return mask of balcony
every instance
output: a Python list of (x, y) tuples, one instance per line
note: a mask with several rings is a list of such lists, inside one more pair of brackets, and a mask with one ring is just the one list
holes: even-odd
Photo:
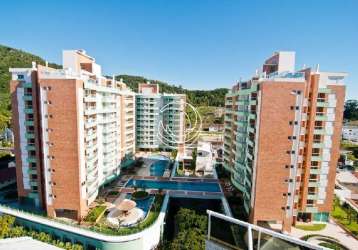
[(97, 107), (86, 107), (85, 111), (85, 115), (92, 115), (97, 113), (96, 108)]
[(318, 121), (325, 121), (327, 120), (327, 116), (326, 113), (322, 112), (317, 112), (316, 115), (315, 120)]
[(89, 128), (93, 127), (97, 125), (96, 123), (96, 119), (89, 119), (85, 121), (85, 128)]
[(310, 193), (307, 195), (307, 199), (310, 200), (317, 200), (318, 199), (318, 195), (315, 193)]
[(30, 151), (36, 150), (35, 144), (28, 144), (26, 147), (27, 150)]
[(312, 154), (311, 161), (322, 161), (322, 156), (313, 156)]
[(27, 161), (29, 163), (36, 163), (36, 157), (34, 156), (28, 156)]
[[(322, 247), (314, 245), (300, 239), (292, 237), (288, 235), (279, 233), (275, 231), (242, 221), (207, 209), (208, 217), (208, 229), (207, 238), (205, 244), (205, 250), (230, 249), (246, 249), (250, 250), (257, 249), (257, 250), (264, 249), (293, 249), (297, 250), (304, 249), (322, 249)], [(222, 231), (223, 228), (227, 229), (224, 234)]]
[(26, 126), (34, 126), (34, 120), (26, 120), (25, 123)]
[(324, 127), (319, 126), (315, 126), (317, 127), (314, 127), (314, 134), (319, 135), (324, 135), (325, 134), (325, 130)]
[(84, 99), (85, 102), (96, 102), (96, 95), (88, 95), (90, 96), (86, 96)]
[(23, 100), (26, 101), (32, 101), (32, 99), (33, 99), (31, 94), (26, 94), (23, 96)]
[(25, 133), (25, 138), (28, 139), (34, 139), (35, 137), (34, 133), (32, 132), (29, 132)]
[(308, 187), (319, 187), (319, 184), (320, 183), (311, 181), (308, 183)]
[(33, 108), (31, 107), (32, 108), (29, 107), (27, 108), (25, 108), (24, 111), (25, 114), (33, 114)]

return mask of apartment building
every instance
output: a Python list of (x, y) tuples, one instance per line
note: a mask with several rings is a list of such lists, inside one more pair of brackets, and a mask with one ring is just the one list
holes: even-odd
[(141, 150), (155, 150), (159, 149), (166, 150), (171, 150), (175, 148), (183, 148), (185, 137), (184, 133), (185, 121), (185, 107), (186, 95), (182, 94), (175, 94), (159, 93), (159, 84), (152, 84), (148, 82), (148, 83), (139, 84), (138, 91), (136, 98), (136, 147)]
[(224, 167), (231, 172), (231, 180), (234, 186), (242, 192), (243, 196), (245, 209), (253, 223), (270, 222), (281, 224), (283, 231), (290, 231), (291, 225), (299, 221), (328, 221), (328, 216), (332, 206), (336, 168), (339, 155), (339, 148), (342, 125), (342, 118), (345, 94), (345, 87), (343, 81), (346, 73), (321, 72), (318, 65), (316, 69), (306, 68), (295, 71), (295, 52), (276, 52), (273, 56), (266, 60), (262, 68), (262, 72), (258, 72), (250, 80), (236, 84), (226, 96), (225, 104), (224, 157)]
[(10, 68), (12, 78), (10, 85), (12, 102), (13, 126), (15, 137), (15, 148), (18, 191), (20, 199), (47, 210), (47, 214), (52, 217), (61, 216), (79, 219), (86, 215), (89, 206), (96, 197), (101, 186), (116, 177), (120, 172), (120, 166), (133, 156), (135, 149), (134, 139), (135, 135), (135, 94), (125, 87), (125, 83), (105, 78), (101, 73), (101, 66), (96, 63), (94, 58), (90, 57), (82, 50), (68, 50), (63, 52), (63, 69), (55, 69), (33, 63), (32, 68)]

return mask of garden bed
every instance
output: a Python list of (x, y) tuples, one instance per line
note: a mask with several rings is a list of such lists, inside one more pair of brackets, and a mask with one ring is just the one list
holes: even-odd
[(345, 208), (341, 205), (339, 203), (336, 199), (333, 208), (333, 212), (332, 210), (331, 216), (336, 220), (337, 224), (339, 224), (352, 234), (353, 236), (357, 238), (358, 236), (358, 225), (357, 216), (356, 212), (351, 209), (351, 214), (349, 215)]
[(296, 228), (299, 229), (306, 231), (318, 231), (323, 230), (326, 226), (326, 224), (322, 224), (324, 223), (320, 224), (316, 224), (308, 225), (295, 225)]
[(100, 223), (100, 225), (96, 225), (89, 228), (90, 230), (108, 235), (127, 235), (139, 232), (150, 226), (155, 222), (159, 215), (164, 198), (164, 196), (162, 195), (156, 195), (155, 198), (154, 202), (152, 206), (145, 219), (133, 227), (127, 227), (113, 228), (103, 223)]
[(106, 209), (106, 206), (100, 205), (101, 206), (97, 206), (91, 209), (88, 214), (85, 218), (84, 221), (88, 222), (92, 222), (93, 223), (97, 222), (104, 213)]
[(141, 200), (145, 199), (149, 197), (149, 193), (145, 191), (135, 191), (137, 192), (133, 192), (131, 196), (133, 200)]

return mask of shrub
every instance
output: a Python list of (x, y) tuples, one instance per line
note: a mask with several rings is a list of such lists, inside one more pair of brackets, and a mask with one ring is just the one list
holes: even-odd
[(135, 200), (140, 200), (145, 199), (149, 197), (149, 193), (145, 191), (137, 191), (133, 193), (132, 194), (132, 199)]
[(16, 238), (25, 236), (29, 236), (37, 240), (50, 244), (54, 245), (58, 247), (63, 248), (70, 250), (82, 250), (83, 248), (81, 245), (77, 244), (72, 244), (68, 242), (65, 243), (61, 241), (53, 239), (51, 235), (44, 232), (37, 232), (32, 230), (28, 230), (20, 226), (16, 226), (14, 225), (15, 219), (13, 216), (3, 215), (1, 216), (0, 217), (1, 229), (0, 233), (1, 232), (5, 234), (0, 235), (0, 238), (4, 237), (9, 238)]

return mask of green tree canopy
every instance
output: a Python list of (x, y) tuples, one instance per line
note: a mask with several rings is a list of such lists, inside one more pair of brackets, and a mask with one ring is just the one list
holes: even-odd
[(345, 102), (344, 111), (344, 119), (351, 120), (358, 120), (358, 100), (348, 100)]

